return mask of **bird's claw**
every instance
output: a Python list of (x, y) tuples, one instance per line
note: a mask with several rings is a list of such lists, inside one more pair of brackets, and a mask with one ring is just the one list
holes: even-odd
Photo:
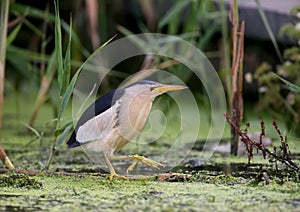
[(128, 167), (127, 172), (127, 174), (130, 170), (131, 171), (135, 168), (138, 163), (139, 162), (140, 162), (150, 167), (154, 168), (159, 169), (159, 167), (164, 167), (164, 165), (160, 163), (153, 160), (147, 158), (143, 156), (137, 155), (132, 155), (128, 157), (131, 157), (131, 159), (136, 160)]
[(110, 175), (108, 177), (111, 182), (113, 179), (113, 178), (117, 178), (125, 180), (130, 180), (126, 177), (121, 175), (119, 175), (115, 173), (110, 173)]

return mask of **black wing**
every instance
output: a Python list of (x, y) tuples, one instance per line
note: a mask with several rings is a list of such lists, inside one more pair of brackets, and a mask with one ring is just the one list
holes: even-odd
[(67, 142), (68, 148), (73, 148), (81, 145), (76, 139), (76, 133), (79, 127), (81, 126), (89, 120), (98, 115), (102, 113), (114, 105), (117, 100), (123, 95), (124, 91), (124, 89), (119, 89), (117, 90), (113, 90), (107, 93), (98, 99), (86, 109), (79, 119), (74, 130), (71, 135), (68, 141)]

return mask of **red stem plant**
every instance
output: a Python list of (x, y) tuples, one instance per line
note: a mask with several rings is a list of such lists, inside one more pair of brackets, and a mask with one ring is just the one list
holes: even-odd
[(251, 139), (248, 135), (248, 130), (250, 126), (249, 122), (246, 124), (246, 128), (247, 129), (243, 130), (238, 126), (235, 123), (229, 116), (227, 112), (224, 115), (226, 119), (226, 120), (231, 126), (235, 133), (239, 135), (241, 139), (240, 139), (244, 144), (246, 147), (246, 149), (248, 157), (248, 162), (250, 165), (250, 162), (253, 157), (253, 149), (255, 149), (262, 152), (264, 159), (269, 158), (269, 162), (274, 162), (276, 165), (276, 169), (278, 169), (277, 163), (278, 161), (284, 164), (292, 169), (296, 171), (300, 171), (300, 168), (292, 161), (291, 156), (288, 145), (286, 141), (286, 137), (284, 137), (279, 129), (278, 125), (276, 121), (273, 121), (273, 125), (276, 130), (281, 141), (280, 148), (279, 146), (280, 152), (279, 150), (278, 152), (276, 147), (274, 147), (274, 151), (272, 152), (267, 148), (263, 145), (262, 140), (263, 136), (265, 136), (265, 125), (263, 121), (260, 122), (261, 128), (260, 138), (259, 142), (256, 142)]

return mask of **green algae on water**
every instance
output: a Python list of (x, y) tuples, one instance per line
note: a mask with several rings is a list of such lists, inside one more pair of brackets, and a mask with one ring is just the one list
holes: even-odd
[(18, 174), (12, 173), (14, 174), (11, 174), (0, 176), (0, 187), (11, 187), (18, 188), (35, 189), (40, 189), (43, 187), (42, 183), (32, 178), (25, 174)]

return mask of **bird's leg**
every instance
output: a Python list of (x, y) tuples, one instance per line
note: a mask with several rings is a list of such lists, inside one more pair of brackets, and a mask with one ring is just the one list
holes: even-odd
[(126, 180), (128, 180), (128, 178), (124, 176), (120, 175), (118, 175), (115, 171), (115, 170), (112, 165), (110, 161), (105, 152), (103, 152), (103, 155), (105, 160), (110, 172), (109, 179), (111, 182), (113, 179), (114, 178), (118, 178)]
[(127, 172), (131, 171), (135, 168), (139, 161), (140, 162), (144, 164), (153, 168), (155, 168), (159, 169), (159, 167), (164, 167), (164, 165), (160, 163), (153, 160), (147, 158), (143, 156), (137, 155), (129, 155), (127, 156), (114, 156), (113, 155), (112, 160), (134, 160), (134, 162), (128, 167)]

